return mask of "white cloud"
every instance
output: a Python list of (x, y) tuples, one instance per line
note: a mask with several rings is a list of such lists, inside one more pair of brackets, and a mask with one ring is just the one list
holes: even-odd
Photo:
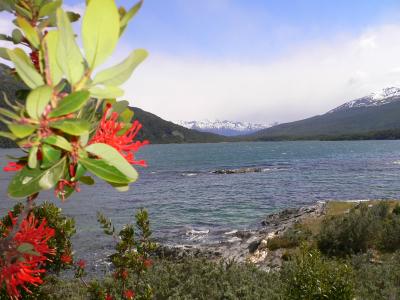
[(216, 119), (214, 118), (264, 122), (277, 121), (281, 122), (295, 120), (323, 113), (344, 102), (370, 93), (386, 86), (400, 86), (400, 38), (400, 25), (384, 25), (367, 31), (357, 37), (338, 38), (334, 40), (309, 44), (286, 57), (282, 57), (273, 63), (266, 63), (259, 61), (252, 63), (242, 63), (238, 61), (209, 61), (198, 58), (175, 57), (153, 54), (135, 73), (126, 86), (126, 96), (134, 105), (159, 115), (167, 120)]

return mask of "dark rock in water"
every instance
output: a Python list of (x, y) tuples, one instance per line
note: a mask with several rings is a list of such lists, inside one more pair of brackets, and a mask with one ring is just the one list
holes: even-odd
[(211, 173), (216, 174), (238, 174), (247, 173), (262, 172), (262, 168), (252, 167), (251, 168), (247, 168), (231, 169), (219, 169), (211, 172)]

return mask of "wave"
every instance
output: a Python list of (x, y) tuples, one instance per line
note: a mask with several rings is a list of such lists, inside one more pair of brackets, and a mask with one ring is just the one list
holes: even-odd
[(180, 175), (190, 177), (198, 175), (197, 173), (183, 173)]

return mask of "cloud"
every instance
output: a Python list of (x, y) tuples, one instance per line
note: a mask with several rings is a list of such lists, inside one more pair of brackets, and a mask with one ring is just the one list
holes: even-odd
[(352, 37), (341, 37), (327, 41), (310, 43), (272, 62), (257, 60), (251, 62), (210, 60), (199, 57), (176, 57), (154, 53), (148, 59), (135, 73), (126, 86), (126, 97), (130, 99), (132, 104), (159, 115), (167, 120), (216, 119), (227, 119), (263, 122), (280, 122), (291, 121), (323, 113), (349, 100), (366, 95), (383, 87), (400, 85), (400, 39), (400, 25), (383, 25), (365, 31), (361, 35)]

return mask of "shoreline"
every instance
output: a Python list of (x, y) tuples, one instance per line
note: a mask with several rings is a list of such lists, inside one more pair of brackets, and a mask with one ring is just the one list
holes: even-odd
[[(309, 218), (317, 218), (325, 214), (327, 201), (319, 201), (313, 204), (296, 208), (290, 208), (284, 209), (279, 212), (266, 215), (261, 222), (259, 229), (251, 230), (233, 230), (224, 234), (232, 237), (225, 241), (221, 241), (217, 243), (202, 243), (194, 244), (166, 245), (160, 244), (159, 248), (157, 251), (157, 256), (162, 258), (181, 259), (188, 257), (204, 258), (212, 260), (219, 260), (234, 261), (240, 263), (251, 262), (265, 270), (270, 270), (271, 268), (280, 267), (282, 253), (272, 253), (280, 251), (269, 251), (266, 246), (269, 239), (280, 235), (296, 223)], [(359, 202), (357, 199), (353, 202)]]

